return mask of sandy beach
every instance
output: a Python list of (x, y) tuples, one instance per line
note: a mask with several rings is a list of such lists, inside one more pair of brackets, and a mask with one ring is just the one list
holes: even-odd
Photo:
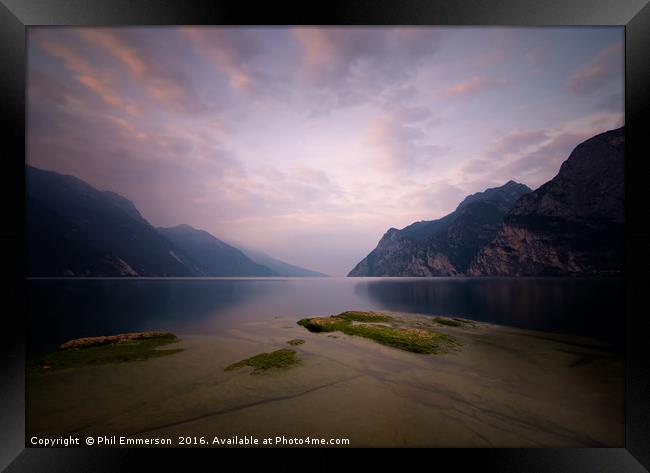
[[(185, 349), (177, 354), (140, 361), (27, 374), (27, 436), (110, 435), (137, 437), (219, 436), (300, 437), (348, 438), (352, 447), (372, 446), (383, 447), (621, 447), (624, 443), (624, 365), (622, 356), (593, 340), (481, 323), (464, 327), (436, 327), (436, 330), (456, 337), (463, 346), (446, 354), (429, 355), (406, 352), (345, 334), (312, 333), (297, 325), (293, 318), (277, 318), (248, 322), (220, 336), (179, 335), (181, 340), (172, 347)], [(301, 362), (296, 367), (251, 376), (249, 368), (225, 372), (225, 366), (256, 354), (288, 347), (287, 340), (302, 338), (306, 343), (294, 347)], [(431, 317), (391, 313), (415, 323), (431, 324)]]

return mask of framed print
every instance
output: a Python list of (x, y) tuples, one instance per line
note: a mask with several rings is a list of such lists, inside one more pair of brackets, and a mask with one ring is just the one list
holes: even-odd
[(646, 185), (650, 8), (645, 1), (536, 3), (532, 2), (343, 2), (310, 9), (223, 2), (2, 1), (2, 31), (4, 136), (15, 148), (3, 159), (5, 275), (3, 280), (9, 336), (4, 340), (0, 466), (11, 471), (113, 471), (193, 455), (265, 455), (319, 447), (340, 454), (373, 447), (378, 459), (413, 448), (435, 460), (512, 471), (646, 471), (650, 464), (650, 382), (643, 301), (648, 252)]

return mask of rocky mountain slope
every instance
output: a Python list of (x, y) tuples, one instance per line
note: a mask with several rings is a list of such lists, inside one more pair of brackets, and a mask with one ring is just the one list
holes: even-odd
[(549, 276), (588, 275), (615, 273), (623, 271), (624, 217), (624, 158), (625, 138), (624, 127), (595, 136), (578, 145), (562, 165), (557, 176), (533, 192), (522, 197), (510, 211), (493, 240), (479, 251), (470, 266), (468, 274), (474, 276)]
[(256, 263), (238, 249), (222, 241), (205, 231), (196, 229), (185, 224), (173, 227), (165, 228), (159, 226), (158, 231), (193, 259), (205, 275), (212, 276), (276, 276), (277, 274), (267, 267)]
[(202, 274), (193, 261), (148, 223), (129, 200), (111, 192), (99, 191), (78, 178), (26, 166), (27, 275), (32, 276), (191, 276)]
[(126, 276), (182, 277), (203, 276), (271, 276), (276, 274), (268, 268), (254, 262), (239, 250), (225, 243), (206, 232), (184, 225), (171, 228), (157, 229), (144, 219), (134, 204), (123, 196), (112, 192), (98, 190), (78, 178), (26, 166), (26, 193), (27, 275), (41, 277), (103, 277)]
[(378, 246), (351, 271), (347, 276), (453, 276), (465, 274), (478, 250), (494, 238), (505, 215), (521, 196), (531, 191), (526, 185), (510, 181), (501, 187), (493, 188), (466, 197), (453, 212), (437, 220), (417, 222), (400, 230), (393, 228), (389, 229), (379, 242)]

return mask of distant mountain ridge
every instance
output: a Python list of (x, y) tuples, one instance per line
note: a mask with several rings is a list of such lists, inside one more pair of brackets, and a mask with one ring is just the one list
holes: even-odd
[(204, 274), (211, 276), (276, 276), (277, 274), (267, 267), (256, 263), (238, 249), (227, 244), (205, 231), (196, 229), (186, 224), (182, 224), (177, 226), (168, 228), (158, 227), (158, 231), (175, 245), (196, 261)]
[(27, 166), (26, 173), (27, 274), (31, 276), (190, 276), (202, 274), (193, 261), (145, 220), (130, 201), (114, 193), (99, 191), (78, 178)]
[(502, 186), (485, 190), (466, 197), (453, 212), (437, 220), (416, 222), (400, 230), (390, 228), (381, 239), (376, 248), (351, 271), (347, 276), (452, 276), (465, 274), (474, 256), (481, 246), (489, 242), (495, 235), (501, 222), (508, 211), (521, 196), (532, 190), (526, 186), (510, 180)]
[(275, 276), (271, 270), (254, 262), (240, 251), (224, 243), (208, 233), (183, 225), (169, 229), (155, 229), (141, 214), (133, 203), (121, 195), (108, 191), (100, 191), (76, 177), (26, 166), (26, 194), (27, 272), (29, 276), (55, 277), (60, 276), (76, 277), (80, 276), (91, 277), (140, 276), (157, 277), (234, 276)]
[(243, 251), (222, 241), (206, 231), (183, 224), (172, 227), (153, 227), (130, 200), (114, 192), (98, 190), (77, 177), (26, 166), (26, 193), (27, 275), (39, 277), (132, 277), (136, 276), (155, 277), (269, 277), (278, 276), (313, 277), (326, 275), (283, 262), (264, 253), (252, 250)]
[(288, 277), (330, 277), (326, 274), (287, 263), (271, 256), (263, 252), (243, 246), (239, 246), (242, 252), (255, 262), (264, 266), (272, 270), (277, 276)]
[[(623, 272), (624, 226), (624, 171), (625, 127), (600, 134), (578, 145), (563, 164), (555, 177), (535, 191), (514, 181), (466, 197), (453, 212), (436, 220), (416, 222), (400, 230), (391, 227), (371, 252), (351, 270), (348, 276), (572, 276), (615, 274)], [(28, 276), (137, 276), (172, 277), (212, 276), (273, 276), (320, 277), (326, 275), (280, 261), (261, 252), (249, 249), (241, 250), (204, 231), (185, 225), (156, 229), (142, 215), (132, 201), (114, 192), (98, 190), (76, 177), (26, 166), (26, 271)]]

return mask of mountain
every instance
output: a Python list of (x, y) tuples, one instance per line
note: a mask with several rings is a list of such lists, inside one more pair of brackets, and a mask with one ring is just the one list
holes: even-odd
[(195, 263), (181, 250), (175, 246), (144, 219), (132, 202), (118, 194), (98, 190), (76, 177), (26, 166), (27, 273), (31, 276), (193, 276), (202, 274)]
[(257, 263), (267, 267), (273, 271), (277, 276), (288, 277), (328, 277), (328, 275), (284, 262), (260, 251), (240, 246), (239, 248), (250, 258)]
[(238, 249), (227, 244), (205, 231), (196, 229), (184, 224), (168, 228), (158, 227), (158, 231), (175, 245), (196, 261), (203, 273), (209, 276), (276, 276), (277, 274), (268, 267), (255, 262)]
[(494, 238), (505, 215), (520, 197), (532, 191), (526, 185), (510, 181), (500, 187), (492, 188), (466, 197), (453, 212), (437, 220), (416, 222), (400, 230), (390, 228), (381, 239), (376, 248), (351, 271), (347, 276), (452, 276), (465, 274), (477, 251)]
[(623, 272), (624, 224), (624, 164), (625, 132), (623, 127), (593, 137), (578, 145), (563, 164), (555, 177), (535, 191), (522, 197), (511, 209), (493, 240), (478, 252), (468, 272), (472, 276), (553, 276), (590, 275)]

